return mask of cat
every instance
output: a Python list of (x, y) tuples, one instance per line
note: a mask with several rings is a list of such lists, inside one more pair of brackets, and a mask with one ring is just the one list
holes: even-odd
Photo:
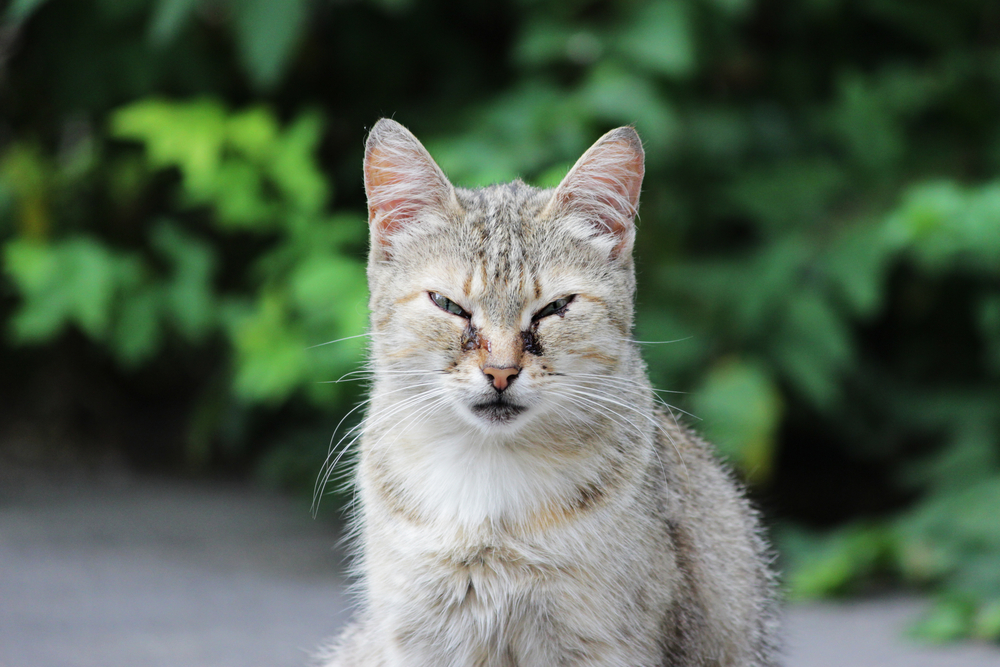
[(368, 134), (364, 165), (370, 231), (371, 401), (362, 432), (354, 485), (360, 505), (355, 518), (360, 606), (356, 620), (317, 657), (324, 667), (775, 666), (778, 617), (768, 550), (755, 512), (709, 447), (657, 404), (632, 333), (635, 284), (632, 250), (645, 159), (641, 141), (631, 126), (611, 130), (587, 150), (556, 189), (536, 189), (518, 181), (472, 190), (454, 188), (416, 137), (394, 120), (381, 119)]

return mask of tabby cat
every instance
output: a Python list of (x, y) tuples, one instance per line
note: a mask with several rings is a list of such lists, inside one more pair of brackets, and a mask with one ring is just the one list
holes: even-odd
[(418, 140), (399, 123), (384, 118), (374, 126), (367, 141), (364, 170), (370, 222), (371, 402), (362, 430), (355, 485), (360, 506), (356, 515), (360, 606), (357, 618), (318, 658), (327, 667), (767, 666), (776, 664), (777, 616), (768, 553), (755, 513), (707, 445), (657, 404), (632, 333), (635, 284), (632, 250), (645, 159), (641, 141), (631, 126), (610, 131), (584, 154), (556, 189), (536, 189), (519, 181), (473, 190), (454, 188)]

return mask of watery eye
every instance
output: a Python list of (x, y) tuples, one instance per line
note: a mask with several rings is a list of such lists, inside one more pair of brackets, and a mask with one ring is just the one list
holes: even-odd
[(445, 311), (464, 318), (466, 319), (470, 319), (470, 314), (448, 298), (434, 292), (428, 292), (431, 299), (438, 307)]
[(566, 306), (575, 298), (575, 294), (559, 299), (545, 306), (534, 315), (532, 319), (535, 321), (554, 314), (562, 315)]

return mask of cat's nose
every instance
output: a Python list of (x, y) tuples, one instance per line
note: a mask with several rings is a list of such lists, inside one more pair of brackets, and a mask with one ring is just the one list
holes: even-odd
[(499, 391), (505, 390), (510, 383), (516, 378), (520, 370), (519, 367), (513, 366), (500, 368), (487, 366), (482, 369), (483, 373), (490, 378), (494, 387)]

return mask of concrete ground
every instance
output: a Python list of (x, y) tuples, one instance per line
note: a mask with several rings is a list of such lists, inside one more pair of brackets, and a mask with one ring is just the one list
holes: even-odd
[[(350, 614), (332, 522), (311, 520), (307, 508), (283, 497), (245, 487), (134, 477), (119, 475), (59, 480), (0, 475), (0, 667), (290, 667), (306, 665), (310, 653), (345, 622)], [(838, 605), (824, 604), (791, 607), (786, 615), (787, 667), (1000, 667), (1000, 647), (975, 645), (926, 648), (906, 641), (903, 630), (923, 604), (915, 598), (896, 598)]]

